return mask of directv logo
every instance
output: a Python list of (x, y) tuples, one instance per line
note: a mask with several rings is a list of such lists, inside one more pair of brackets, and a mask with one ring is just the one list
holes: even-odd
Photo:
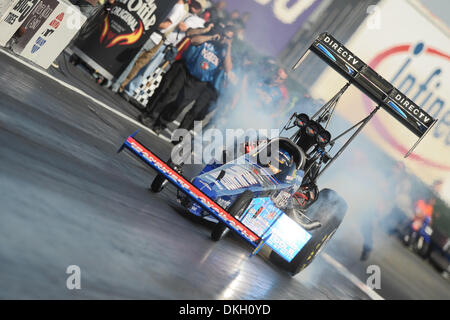
[[(423, 81), (419, 82), (421, 75), (417, 75), (412, 72), (411, 67), (413, 62), (426, 54), (430, 57), (430, 52), (437, 58), (441, 57), (445, 58), (445, 55), (434, 49), (425, 47), (424, 43), (420, 42), (412, 49), (412, 56), (407, 58), (395, 74), (391, 81), (395, 85), (406, 95), (410, 96), (415, 103), (423, 108), (432, 117), (441, 119), (437, 124), (433, 133), (436, 138), (446, 138), (445, 144), (450, 145), (450, 110), (445, 107), (446, 101), (437, 94), (441, 86), (441, 81), (443, 72), (443, 68), (439, 66), (434, 68), (429, 75), (425, 77)], [(430, 120), (426, 115), (421, 115), (412, 107), (413, 111), (409, 110), (410, 106), (410, 102), (406, 101), (403, 97), (396, 95), (394, 100), (418, 117), (422, 116), (425, 123)]]
[(397, 102), (407, 110), (409, 111), (425, 124), (427, 124), (430, 122), (431, 118), (420, 110), (419, 107), (406, 97), (399, 93), (398, 92), (395, 96), (396, 103)]
[(345, 60), (353, 65), (357, 65), (360, 61), (350, 52), (345, 49), (341, 44), (334, 40), (329, 36), (326, 36), (323, 40), (324, 44), (325, 43), (332, 49), (340, 56)]

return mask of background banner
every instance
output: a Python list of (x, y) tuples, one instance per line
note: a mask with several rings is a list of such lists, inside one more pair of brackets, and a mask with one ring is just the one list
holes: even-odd
[(81, 56), (82, 59), (86, 60), (90, 64), (107, 78), (112, 79), (119, 76), (133, 59), (147, 40), (152, 32), (154, 32), (161, 21), (165, 18), (176, 2), (176, 0), (116, 0), (114, 5), (109, 13), (102, 11), (93, 19), (89, 23), (83, 30), (75, 43), (76, 48), (83, 53), (86, 57)]
[(36, 63), (44, 68), (48, 68), (51, 64), (64, 49), (75, 35), (86, 20), (77, 7), (61, 1), (53, 10), (46, 20), (40, 25), (39, 29), (34, 32), (33, 36), (29, 38), (21, 52), (22, 56)]
[(4, 9), (3, 15), (0, 22), (0, 46), (5, 46), (6, 44), (11, 38), (19, 28), (27, 17), (35, 7), (38, 4), (39, 0), (17, 0), (10, 2), (10, 4), (7, 8), (6, 6), (5, 0), (0, 0), (5, 8)]
[(25, 32), (18, 40), (13, 46), (13, 51), (20, 54), (28, 43), (35, 35), (52, 13), (59, 4), (59, 0), (41, 0), (34, 8), (31, 12), (23, 22), (22, 26)]
[(246, 26), (245, 39), (251, 43), (259, 50), (266, 54), (274, 56), (278, 56), (291, 39), (299, 30), (309, 17), (320, 4), (323, 0), (226, 0), (227, 5), (226, 10), (231, 13), (232, 11), (236, 10), (242, 14), (246, 12), (250, 13), (250, 18)]

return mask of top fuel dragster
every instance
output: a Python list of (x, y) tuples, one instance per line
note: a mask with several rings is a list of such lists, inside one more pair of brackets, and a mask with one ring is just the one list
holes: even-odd
[[(379, 109), (383, 108), (416, 135), (419, 139), (406, 156), (410, 154), (437, 121), (378, 74), (328, 33), (323, 33), (316, 39), (294, 67), (295, 70), (309, 53), (315, 53), (330, 66), (348, 80), (347, 84), (312, 116), (294, 113), (287, 122), (280, 133), (295, 128), (295, 132), (290, 138), (280, 137), (258, 141), (252, 151), (246, 144), (247, 153), (224, 164), (220, 161), (207, 164), (200, 174), (189, 181), (182, 176), (182, 164), (173, 164), (171, 160), (165, 162), (140, 143), (133, 135), (127, 138), (120, 151), (125, 147), (158, 172), (150, 188), (159, 193), (167, 182), (178, 188), (178, 201), (193, 214), (203, 217), (212, 217), (218, 221), (212, 232), (212, 239), (217, 241), (229, 230), (234, 231), (254, 248), (252, 254), (256, 254), (265, 244), (271, 249), (270, 260), (294, 275), (308, 266), (327, 241), (333, 236), (343, 219), (347, 209), (346, 203), (335, 191), (328, 189), (319, 190), (317, 180), (343, 152)], [(339, 99), (350, 85), (354, 85), (378, 104), (376, 108), (365, 118), (333, 139), (328, 128)], [(354, 131), (338, 151), (331, 155), (330, 150), (336, 140)], [(271, 159), (263, 162), (264, 155)]]

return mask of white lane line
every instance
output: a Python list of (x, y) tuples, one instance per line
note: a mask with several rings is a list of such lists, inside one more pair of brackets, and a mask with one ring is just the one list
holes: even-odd
[(331, 265), (340, 273), (351, 282), (367, 295), (373, 300), (383, 300), (385, 299), (378, 294), (372, 289), (365, 284), (354, 275), (345, 267), (326, 253), (322, 253), (321, 256), (325, 261)]
[(74, 92), (79, 94), (84, 97), (89, 99), (103, 108), (128, 121), (149, 133), (153, 135), (157, 135), (153, 131), (139, 122), (128, 116), (118, 111), (104, 103), (98, 100), (79, 89), (51, 75), (44, 70), (39, 68), (16, 56), (10, 53), (4, 49), (0, 47), (0, 52), (4, 54), (18, 62), (56, 82), (68, 89)]

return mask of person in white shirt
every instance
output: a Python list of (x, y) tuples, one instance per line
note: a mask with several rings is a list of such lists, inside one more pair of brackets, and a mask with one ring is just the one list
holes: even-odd
[(170, 12), (165, 20), (158, 25), (159, 32), (156, 32), (151, 35), (151, 38), (155, 45), (154, 47), (149, 50), (144, 50), (136, 61), (128, 75), (124, 81), (120, 84), (119, 92), (123, 92), (123, 91), (128, 84), (139, 72), (143, 67), (145, 67), (160, 50), (164, 43), (163, 38), (160, 34), (165, 35), (173, 31), (184, 18), (187, 13), (185, 5), (189, 0), (178, 0)]
[(193, 0), (189, 7), (189, 13), (185, 17), (183, 21), (179, 23), (178, 27), (172, 32), (168, 35), (166, 40), (164, 44), (167, 45), (171, 45), (175, 47), (186, 37), (187, 30), (191, 29), (195, 29), (204, 28), (205, 24), (205, 20), (198, 15), (202, 12), (202, 7), (198, 1)]
[(134, 78), (125, 88), (125, 93), (129, 96), (134, 96), (137, 90), (145, 79), (154, 73), (155, 71), (163, 62), (166, 56), (166, 48), (171, 45), (172, 55), (176, 57), (177, 47), (186, 37), (186, 33), (188, 30), (199, 29), (203, 29), (206, 21), (197, 15), (202, 12), (202, 6), (196, 0), (192, 0), (189, 6), (189, 12), (179, 24), (175, 30), (168, 34), (164, 43), (148, 64), (142, 68)]

